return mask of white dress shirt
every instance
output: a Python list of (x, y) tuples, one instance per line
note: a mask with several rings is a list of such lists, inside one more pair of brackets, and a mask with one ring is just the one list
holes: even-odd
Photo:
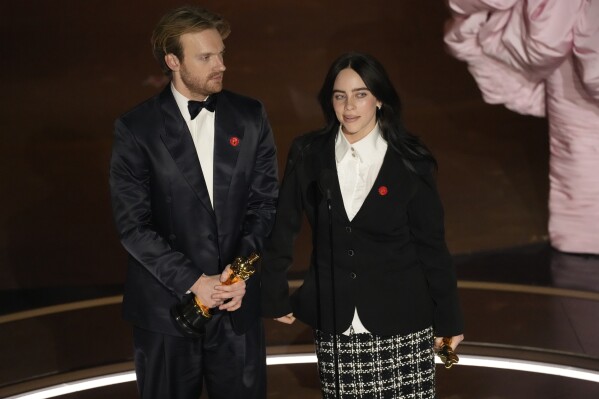
[(203, 108), (193, 121), (191, 119), (188, 108), (188, 99), (176, 90), (172, 83), (171, 87), (174, 97), (191, 133), (208, 191), (210, 200), (214, 209), (213, 196), (213, 167), (214, 153), (215, 115), (216, 111), (211, 112)]
[[(381, 134), (378, 123), (369, 134), (357, 142), (350, 144), (340, 129), (337, 135), (335, 143), (335, 152), (337, 172), (345, 211), (350, 221), (355, 217), (373, 186), (382, 164), (388, 146)], [(344, 334), (369, 332), (361, 322), (356, 308), (351, 326)]]

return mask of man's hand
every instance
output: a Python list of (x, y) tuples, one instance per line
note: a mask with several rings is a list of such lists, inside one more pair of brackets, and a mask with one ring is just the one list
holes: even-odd
[(213, 297), (218, 292), (214, 289), (221, 284), (220, 281), (221, 275), (216, 275), (210, 276), (202, 275), (191, 288), (190, 290), (193, 294), (197, 296), (200, 302), (205, 306), (209, 308), (213, 308), (222, 305), (225, 300)]
[[(217, 285), (215, 288), (215, 292), (212, 296), (213, 300), (221, 302), (219, 308), (221, 310), (234, 311), (240, 308), (243, 297), (246, 291), (246, 283), (243, 279), (230, 285)], [(231, 273), (230, 265), (227, 266), (220, 276), (220, 282), (222, 283), (228, 280)]]

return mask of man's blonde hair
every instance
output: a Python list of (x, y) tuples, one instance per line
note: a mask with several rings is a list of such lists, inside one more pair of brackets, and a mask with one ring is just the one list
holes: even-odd
[(152, 35), (151, 41), (153, 53), (161, 68), (166, 75), (171, 76), (172, 72), (165, 61), (165, 55), (171, 53), (175, 55), (179, 60), (183, 60), (183, 50), (180, 41), (181, 35), (192, 32), (198, 32), (209, 29), (214, 29), (218, 31), (223, 40), (231, 33), (230, 24), (219, 15), (200, 7), (192, 6), (184, 6), (173, 10), (164, 15), (155, 28)]

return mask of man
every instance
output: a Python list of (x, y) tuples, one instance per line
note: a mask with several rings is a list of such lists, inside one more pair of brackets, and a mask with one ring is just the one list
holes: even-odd
[[(167, 13), (156, 26), (152, 39), (154, 54), (172, 82), (161, 93), (138, 106), (116, 121), (110, 176), (114, 218), (123, 244), (129, 255), (123, 306), (124, 317), (133, 324), (135, 366), (141, 398), (198, 399), (205, 379), (210, 398), (265, 398), (265, 352), (263, 328), (259, 318), (259, 278), (255, 276), (229, 286), (220, 285), (229, 275), (229, 265), (234, 258), (260, 252), (264, 238), (271, 230), (278, 187), (275, 148), (271, 129), (262, 105), (258, 101), (222, 90), (224, 40), (230, 32), (229, 24), (219, 16), (204, 9), (193, 7), (182, 7)], [(187, 337), (180, 333), (170, 313), (171, 308), (188, 297), (195, 294), (203, 304), (215, 310), (202, 338)]]

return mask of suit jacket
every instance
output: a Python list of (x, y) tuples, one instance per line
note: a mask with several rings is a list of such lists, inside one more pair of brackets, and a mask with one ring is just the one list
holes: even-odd
[[(400, 156), (389, 147), (374, 185), (356, 216), (350, 222), (346, 214), (337, 177), (334, 147), (335, 130), (308, 134), (298, 138), (292, 144), (279, 197), (276, 220), (271, 239), (267, 242), (262, 267), (263, 316), (279, 317), (292, 311), (297, 318), (320, 330), (333, 333), (333, 318), (336, 318), (337, 334), (345, 331), (351, 323), (356, 306), (363, 325), (372, 333), (381, 335), (404, 334), (417, 331), (433, 325), (437, 336), (454, 336), (462, 332), (462, 317), (458, 300), (456, 278), (444, 237), (443, 211), (433, 178), (431, 162), (415, 162), (416, 173), (409, 170)], [(312, 229), (313, 249), (309, 268), (302, 285), (290, 298), (286, 274), (292, 262), (293, 239), (300, 229), (304, 213)], [(327, 190), (330, 194), (332, 223), (329, 227)], [(335, 305), (333, 309), (333, 290)]]
[[(271, 229), (274, 218), (278, 181), (274, 140), (263, 106), (258, 101), (226, 91), (218, 92), (215, 120), (213, 210), (192, 137), (176, 103), (169, 84), (161, 93), (138, 106), (116, 121), (110, 172), (110, 183), (114, 218), (122, 243), (129, 255), (123, 307), (124, 317), (139, 327), (167, 334), (180, 335), (169, 313), (170, 308), (184, 298), (188, 290), (202, 274), (213, 275), (218, 273), (237, 256), (247, 256), (253, 251), (261, 251), (264, 238)], [(246, 293), (240, 309), (232, 313), (233, 325), (237, 332), (244, 332), (259, 316), (259, 276), (248, 279)]]

